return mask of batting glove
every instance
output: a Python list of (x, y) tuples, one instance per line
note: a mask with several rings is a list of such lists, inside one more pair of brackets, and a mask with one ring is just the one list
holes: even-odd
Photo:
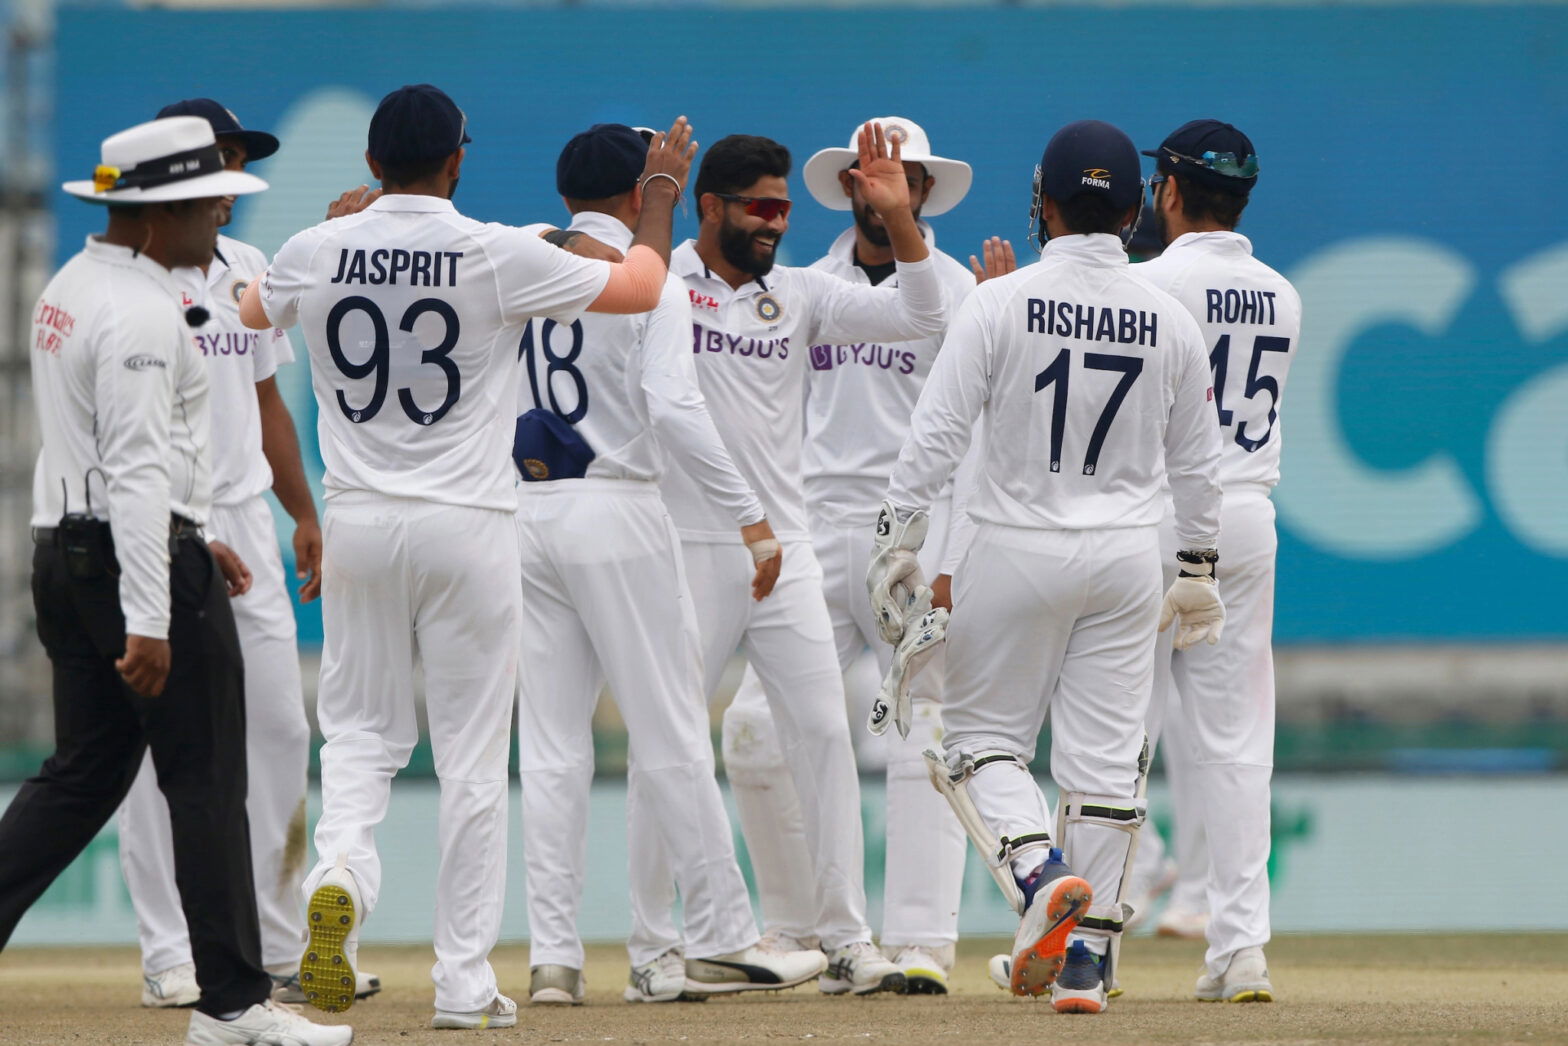
[(944, 642), (949, 615), (946, 609), (932, 606), (932, 590), (922, 586), (916, 590), (914, 601), (910, 607), (910, 624), (896, 646), (891, 665), (868, 719), (868, 728), (875, 736), (885, 733), (890, 719), (897, 728), (901, 738), (907, 739), (913, 722), (912, 702), (910, 688), (913, 681), (929, 662), (940, 644)]

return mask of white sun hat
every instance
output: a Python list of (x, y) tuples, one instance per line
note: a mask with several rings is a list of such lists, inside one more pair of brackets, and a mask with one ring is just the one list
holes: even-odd
[[(903, 117), (887, 116), (871, 121), (881, 124), (889, 138), (899, 140), (902, 160), (922, 163), (935, 181), (929, 196), (921, 210), (922, 217), (942, 214), (957, 205), (969, 190), (972, 180), (972, 169), (967, 163), (932, 155), (927, 135), (919, 125)], [(818, 202), (829, 209), (847, 211), (851, 209), (851, 199), (844, 193), (838, 174), (854, 165), (858, 158), (857, 137), (861, 127), (857, 126), (847, 148), (828, 148), (815, 153), (804, 166), (803, 179), (808, 189)]]
[(90, 202), (105, 204), (140, 204), (250, 194), (267, 189), (267, 182), (251, 174), (225, 170), (208, 120), (193, 116), (176, 116), (140, 124), (111, 136), (101, 143), (101, 161), (92, 179), (67, 182), (61, 186), (66, 192)]

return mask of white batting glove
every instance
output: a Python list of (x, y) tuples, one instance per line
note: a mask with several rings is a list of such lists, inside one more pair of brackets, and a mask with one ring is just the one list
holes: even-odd
[(1165, 632), (1174, 621), (1178, 623), (1173, 643), (1176, 650), (1185, 650), (1204, 640), (1210, 645), (1218, 643), (1222, 634), (1225, 612), (1213, 576), (1183, 576), (1177, 578), (1165, 595), (1162, 605), (1159, 632)]
[(925, 580), (916, 556), (926, 537), (929, 524), (927, 512), (915, 511), (906, 521), (898, 522), (896, 510), (890, 502), (884, 500), (876, 526), (873, 557), (867, 574), (867, 588), (879, 633), (885, 642), (896, 646), (904, 637), (906, 623), (920, 615), (912, 610), (919, 589), (925, 587)]
[(929, 662), (940, 644), (944, 642), (949, 616), (947, 609), (932, 606), (932, 589), (919, 587), (911, 606), (909, 625), (896, 647), (892, 662), (866, 724), (873, 735), (885, 734), (890, 719), (896, 726), (901, 738), (907, 739), (913, 722), (912, 702), (910, 688), (913, 681)]

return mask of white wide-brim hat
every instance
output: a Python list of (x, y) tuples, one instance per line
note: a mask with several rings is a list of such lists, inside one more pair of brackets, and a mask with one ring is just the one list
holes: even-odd
[[(923, 217), (941, 214), (956, 206), (968, 192), (972, 181), (972, 169), (967, 163), (932, 155), (927, 135), (918, 124), (897, 115), (873, 119), (873, 123), (880, 123), (889, 138), (899, 140), (902, 161), (922, 163), (935, 182), (921, 212)], [(803, 179), (808, 189), (818, 202), (830, 210), (851, 211), (851, 200), (843, 190), (838, 174), (854, 165), (859, 156), (857, 141), (859, 130), (858, 125), (847, 148), (828, 148), (815, 153), (804, 166)]]
[(101, 145), (101, 161), (92, 179), (63, 183), (64, 191), (89, 202), (105, 204), (139, 204), (251, 194), (267, 189), (267, 182), (251, 174), (225, 170), (209, 121), (196, 116), (175, 116), (140, 124), (106, 138)]

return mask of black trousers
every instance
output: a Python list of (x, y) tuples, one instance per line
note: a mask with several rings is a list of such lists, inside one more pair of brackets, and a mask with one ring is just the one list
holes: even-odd
[(87, 581), (70, 578), (62, 551), (52, 545), (36, 547), (32, 583), (39, 635), (52, 663), (56, 750), (23, 786), (0, 819), (0, 949), (25, 913), (114, 814), (131, 785), (148, 748), (171, 815), (176, 880), (188, 928), (203, 1012), (218, 1015), (246, 1008), (267, 998), (273, 984), (260, 965), (259, 933), (245, 801), (247, 788), (242, 658), (232, 612), (221, 575), (204, 541), (185, 537), (171, 542), (171, 671), (160, 697), (142, 698), (124, 683), (113, 665), (124, 649), (125, 628), (116, 579), (107, 575)]

